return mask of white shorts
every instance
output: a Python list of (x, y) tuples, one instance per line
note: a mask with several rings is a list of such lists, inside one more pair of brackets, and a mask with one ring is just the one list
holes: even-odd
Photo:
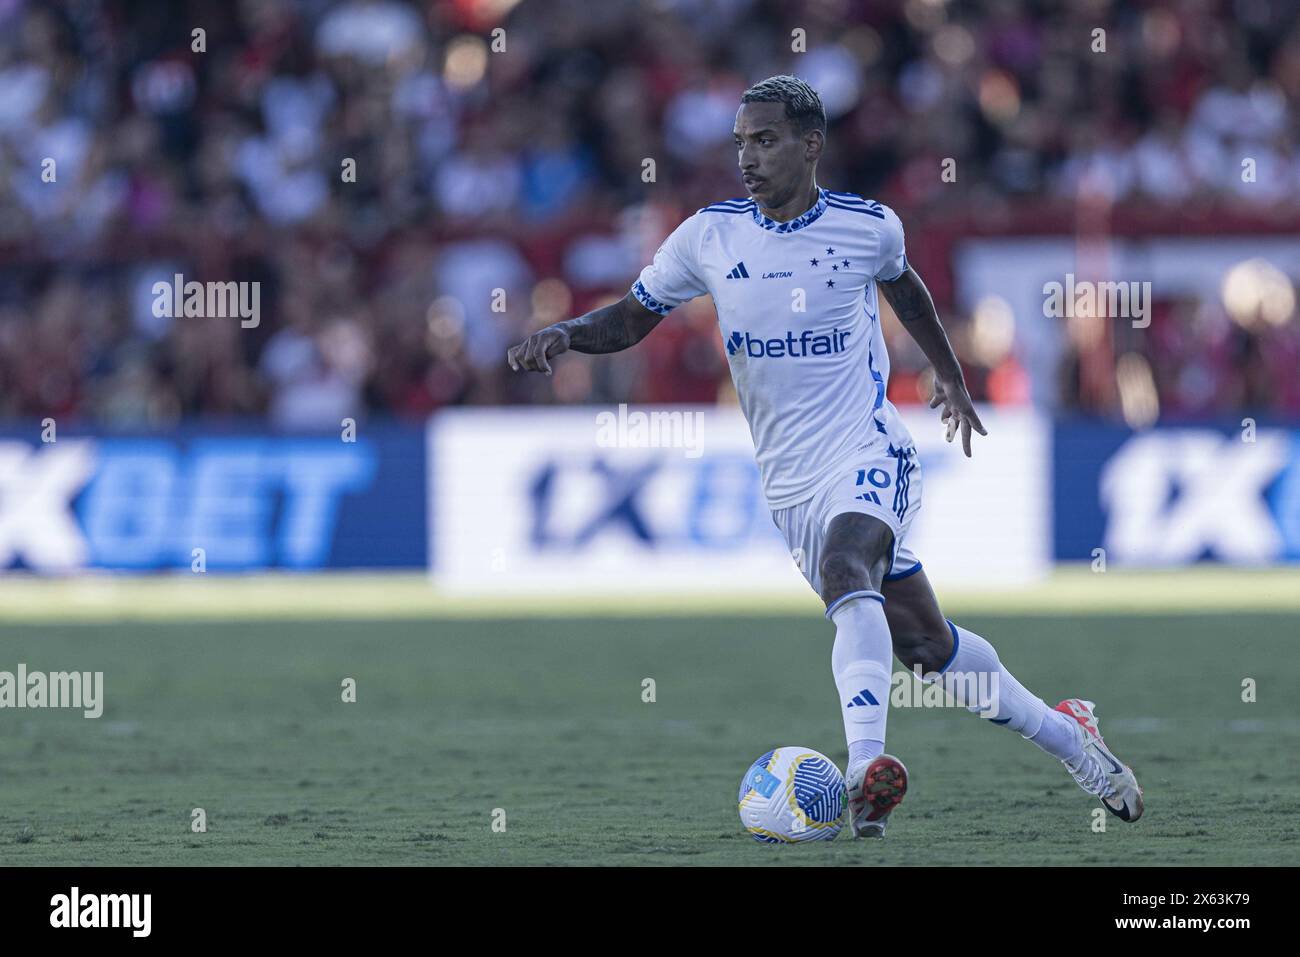
[(772, 512), (774, 521), (784, 537), (797, 566), (816, 592), (821, 594), (820, 563), (827, 529), (835, 516), (848, 512), (864, 513), (879, 519), (890, 527), (894, 535), (893, 555), (885, 580), (894, 581), (907, 577), (921, 569), (920, 559), (906, 546), (906, 534), (921, 503), (921, 472), (914, 447), (898, 451), (892, 447), (888, 449), (864, 448), (861, 460), (829, 473), (810, 499)]

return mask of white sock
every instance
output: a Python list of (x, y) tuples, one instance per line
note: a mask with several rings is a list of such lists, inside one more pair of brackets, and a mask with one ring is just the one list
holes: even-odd
[(1074, 720), (1055, 710), (1049, 710), (1043, 721), (1039, 732), (1029, 739), (1045, 751), (1063, 760), (1075, 758), (1083, 754), (1078, 735), (1077, 724)]
[(969, 710), (1019, 733), (1045, 751), (1063, 760), (1073, 756), (1079, 751), (1078, 736), (1071, 719), (1047, 706), (1043, 700), (1030, 692), (1002, 665), (994, 648), (979, 635), (948, 622), (954, 638), (954, 653), (942, 671), (942, 683), (946, 692)]
[(849, 774), (883, 752), (888, 711), (892, 659), (892, 641), (883, 608), (883, 596), (873, 591), (863, 590), (843, 595), (828, 608), (826, 615), (836, 626), (836, 636), (832, 652), (832, 668), (840, 699), (840, 706), (849, 752)]
[(849, 751), (848, 762), (846, 770), (851, 778), (853, 770), (869, 764), (871, 760), (883, 753), (884, 747), (884, 741), (870, 739), (849, 742)]

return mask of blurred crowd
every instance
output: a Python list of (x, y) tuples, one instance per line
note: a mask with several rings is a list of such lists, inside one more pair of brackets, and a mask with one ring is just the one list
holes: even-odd
[[(822, 92), (832, 139), (819, 179), (893, 205), (908, 228), (911, 259), (932, 287), (979, 400), (1024, 403), (1032, 374), (1059, 376), (1059, 408), (1126, 416), (1124, 385), (1138, 380), (1161, 408), (1214, 415), (1249, 408), (1300, 414), (1300, 394), (1257, 381), (1277, 374), (1267, 357), (1300, 355), (1300, 321), (1239, 322), (1214, 304), (1180, 303), (1158, 310), (1151, 333), (1121, 349), (1108, 337), (1067, 337), (1062, 366), (1027, 368), (1015, 335), (982, 335), (955, 297), (949, 244), (927, 245), (927, 236), (994, 229), (1007, 218), (1060, 216), (1064, 233), (1081, 195), (1145, 215), (1220, 208), (1272, 229), (1300, 220), (1300, 5), (1259, 0), (1178, 0), (1168, 3), (876, 0), (604, 0), (342, 0), (0, 0), (0, 416), (70, 416), (103, 423), (155, 426), (185, 417), (263, 415), (284, 426), (335, 425), (347, 414), (419, 418), (445, 405), (520, 402), (727, 401), (730, 381), (708, 301), (681, 308), (638, 348), (601, 362), (563, 361), (553, 378), (511, 376), (503, 352), (530, 330), (620, 297), (665, 235), (699, 205), (740, 194), (730, 130), (740, 91), (770, 73), (796, 72)], [(189, 279), (261, 283), (261, 322), (156, 316), (151, 289), (179, 272)], [(895, 400), (916, 401), (925, 390), (923, 358), (891, 327)], [(957, 181), (940, 177), (948, 158)]]

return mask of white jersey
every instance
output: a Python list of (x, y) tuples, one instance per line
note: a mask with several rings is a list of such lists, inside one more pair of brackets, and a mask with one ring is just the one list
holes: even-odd
[(907, 270), (902, 224), (891, 209), (856, 195), (820, 190), (816, 205), (786, 224), (769, 220), (751, 199), (730, 200), (704, 207), (669, 235), (631, 290), (644, 307), (662, 315), (683, 302), (709, 292), (713, 298), (739, 401), (750, 427), (765, 495), (772, 510), (785, 508), (811, 498), (825, 474), (852, 461), (866, 448), (910, 449), (913, 441), (886, 395), (889, 361), (880, 327), (876, 280), (892, 281)]

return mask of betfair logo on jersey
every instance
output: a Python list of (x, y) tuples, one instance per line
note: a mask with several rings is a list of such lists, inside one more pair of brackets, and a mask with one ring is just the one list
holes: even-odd
[(726, 343), (729, 355), (743, 354), (751, 358), (769, 358), (789, 357), (798, 358), (837, 354), (846, 351), (846, 341), (853, 333), (834, 329), (829, 334), (817, 334), (805, 329), (797, 338), (794, 332), (787, 332), (784, 338), (758, 338), (746, 332), (733, 331)]

